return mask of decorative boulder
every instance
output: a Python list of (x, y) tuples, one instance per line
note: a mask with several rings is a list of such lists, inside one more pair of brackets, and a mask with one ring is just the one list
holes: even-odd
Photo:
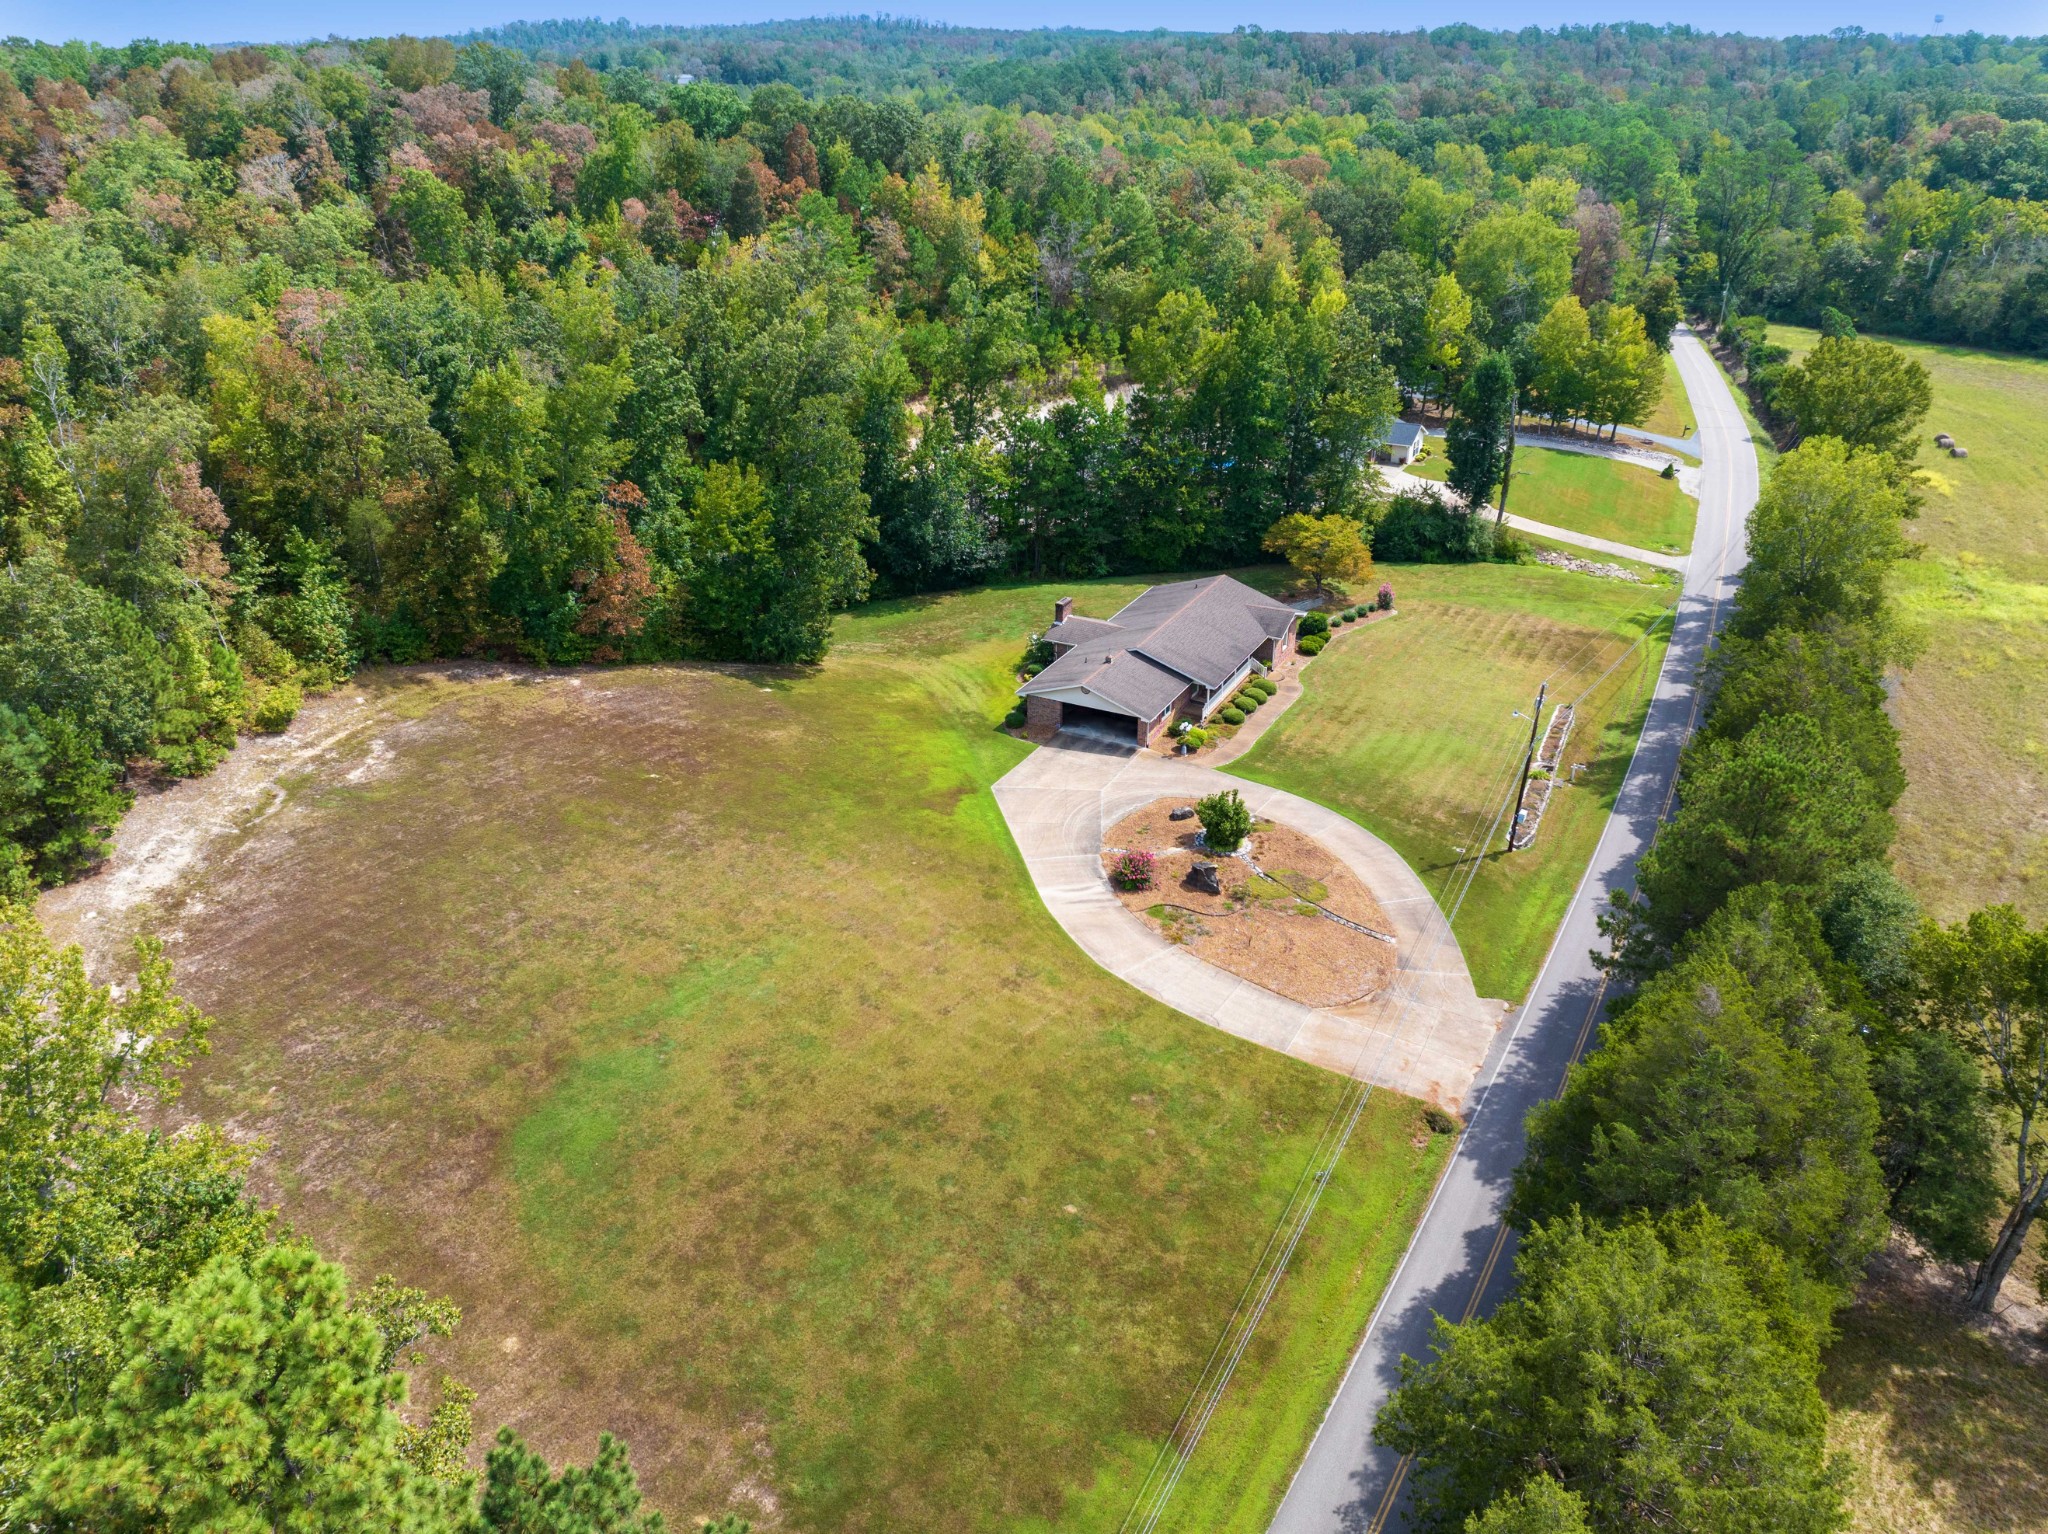
[(1178, 822), (1193, 819), (1196, 813), (1192, 806), (1182, 806), (1174, 809), (1170, 812), (1169, 820)]
[(1937, 446), (1946, 449), (1954, 447), (1954, 440), (1949, 433), (1937, 433), (1934, 439)]
[(1960, 446), (1954, 446), (1950, 448), (1950, 456), (1955, 459), (1964, 459), (1968, 458), (1969, 454), (1967, 449)]
[(1211, 894), (1220, 895), (1222, 890), (1218, 865), (1212, 861), (1202, 860), (1194, 862), (1188, 876), (1189, 883), (1196, 889)]

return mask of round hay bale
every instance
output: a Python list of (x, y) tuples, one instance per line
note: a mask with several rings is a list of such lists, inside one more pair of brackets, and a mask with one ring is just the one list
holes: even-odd
[(1955, 459), (1964, 459), (1968, 458), (1969, 454), (1967, 449), (1960, 446), (1952, 446), (1950, 449), (1950, 456)]

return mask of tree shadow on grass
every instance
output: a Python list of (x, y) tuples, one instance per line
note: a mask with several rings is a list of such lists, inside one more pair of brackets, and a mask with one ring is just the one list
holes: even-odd
[(1822, 1394), (1836, 1421), (1835, 1439), (1858, 1464), (1853, 1501), (1859, 1528), (2048, 1529), (2048, 1369), (2016, 1354), (2027, 1345), (1991, 1339), (1957, 1307), (1949, 1289), (1907, 1271), (1895, 1252), (1887, 1256), (1855, 1305), (1843, 1313), (1821, 1377)]

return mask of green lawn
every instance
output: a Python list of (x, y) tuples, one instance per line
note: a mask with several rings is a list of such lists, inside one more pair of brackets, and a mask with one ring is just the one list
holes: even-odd
[(1522, 446), (1516, 450), (1508, 507), (1512, 512), (1544, 523), (1662, 553), (1684, 553), (1690, 550), (1698, 504), (1673, 481), (1642, 465), (1580, 453)]
[[(467, 1320), (435, 1364), (480, 1388), (479, 1423), (513, 1422), (550, 1455), (588, 1457), (600, 1428), (621, 1432), (674, 1526), (733, 1508), (769, 1525), (838, 1530), (1094, 1529), (1115, 1521), (1202, 1367), (1340, 1089), (1336, 1078), (1163, 1009), (1086, 960), (1038, 903), (987, 789), (1027, 748), (997, 731), (1022, 641), (1064, 593), (1108, 612), (1143, 582), (1017, 587), (875, 606), (842, 620), (833, 659), (811, 672), (683, 666), (470, 677), (383, 671), (357, 679), (380, 751), (310, 772), (240, 846), (158, 911), (191, 994), (221, 1021), (187, 1104), (271, 1144), (260, 1174), (291, 1220), (366, 1276), (384, 1270), (459, 1299)], [(1187, 1528), (1257, 1530), (1427, 1198), (1447, 1148), (1408, 1099), (1375, 1097), (1174, 1513)]]
[(1642, 425), (1644, 430), (1664, 436), (1683, 438), (1690, 435), (1696, 424), (1674, 357), (1667, 351), (1664, 357), (1664, 390), (1656, 409)]
[[(1690, 549), (1698, 503), (1672, 481), (1641, 465), (1592, 455), (1524, 445), (1517, 448), (1509, 506), (1514, 513), (1545, 523), (1662, 553), (1684, 553)], [(1449, 466), (1439, 446), (1431, 456), (1408, 467), (1408, 473), (1442, 484)]]
[[(1901, 730), (1909, 785), (1899, 807), (1898, 868), (1923, 901), (1944, 920), (1991, 901), (2013, 901), (2037, 920), (2048, 918), (2048, 514), (2048, 362), (1947, 346), (1896, 342), (1930, 369), (1935, 397), (1920, 454), (1924, 504), (1907, 534), (1925, 545), (1925, 556), (1900, 567), (1896, 587), (1903, 609), (1925, 643), (1919, 659), (1899, 679), (1891, 710)], [(1801, 356), (1817, 338), (1811, 330), (1774, 326), (1771, 335)], [(1936, 431), (1947, 431), (1971, 454), (1955, 460), (1931, 443)]]
[[(1381, 566), (1376, 573), (1396, 587), (1399, 619), (1341, 639), (1306, 672), (1306, 696), (1230, 770), (1292, 790), (1351, 816), (1393, 844), (1443, 902), (1482, 857), (1454, 926), (1481, 994), (1518, 1002), (1526, 994), (1590, 855), (1627, 765), (1669, 632), (1663, 622), (1676, 586), (1644, 587), (1536, 566)], [(1482, 841), (1488, 823), (1513, 785), (1529, 727), (1514, 712), (1529, 709), (1544, 680), (1551, 683), (1550, 702), (1581, 700), (1567, 762), (1588, 764), (1577, 785), (1554, 796), (1535, 847), (1509, 856)], [(1653, 637), (1624, 655), (1653, 626)]]

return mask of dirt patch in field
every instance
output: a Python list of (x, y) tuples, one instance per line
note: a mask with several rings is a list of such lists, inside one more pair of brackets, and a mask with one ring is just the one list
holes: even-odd
[[(1242, 856), (1214, 858), (1201, 846), (1198, 820), (1172, 820), (1174, 810), (1193, 808), (1192, 798), (1161, 799), (1123, 818), (1104, 835), (1103, 869), (1107, 877), (1122, 850), (1144, 850), (1156, 858), (1153, 888), (1117, 891), (1118, 899), (1160, 933), (1211, 964), (1306, 1005), (1331, 1006), (1359, 1001), (1380, 991), (1395, 974), (1395, 944), (1357, 929), (1390, 932), (1390, 923), (1372, 895), (1343, 860), (1311, 838), (1272, 821), (1258, 820)], [(1196, 861), (1216, 861), (1222, 893), (1199, 889), (1190, 878)]]

